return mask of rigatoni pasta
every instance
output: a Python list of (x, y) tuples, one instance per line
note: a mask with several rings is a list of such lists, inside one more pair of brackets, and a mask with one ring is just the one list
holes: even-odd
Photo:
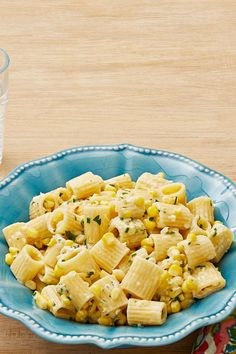
[(30, 220), (26, 222), (17, 222), (4, 228), (3, 233), (9, 248), (5, 260), (17, 280), (33, 291), (36, 305), (42, 309), (49, 311), (55, 316), (83, 323), (96, 323), (107, 326), (124, 325), (161, 325), (166, 321), (167, 315), (181, 311), (190, 306), (193, 302), (223, 288), (225, 281), (219, 270), (214, 264), (219, 262), (233, 242), (233, 232), (214, 218), (214, 208), (212, 200), (206, 195), (187, 201), (186, 186), (181, 182), (169, 181), (162, 172), (155, 174), (144, 172), (135, 183), (128, 173), (105, 180), (91, 172), (87, 172), (68, 181), (66, 185), (33, 197), (29, 207)]

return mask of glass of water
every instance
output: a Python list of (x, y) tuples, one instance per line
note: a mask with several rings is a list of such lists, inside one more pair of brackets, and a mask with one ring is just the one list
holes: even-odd
[(2, 49), (0, 47), (0, 163), (2, 162), (3, 148), (4, 128), (4, 123), (6, 108), (7, 103), (8, 99), (8, 74), (9, 62), (10, 62), (8, 54)]

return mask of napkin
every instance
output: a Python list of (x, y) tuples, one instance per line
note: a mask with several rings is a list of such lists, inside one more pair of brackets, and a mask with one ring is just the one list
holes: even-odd
[(223, 321), (219, 323), (202, 328), (199, 333), (196, 342), (193, 347), (192, 354), (225, 354), (225, 353), (229, 354), (236, 353), (236, 309), (232, 314)]

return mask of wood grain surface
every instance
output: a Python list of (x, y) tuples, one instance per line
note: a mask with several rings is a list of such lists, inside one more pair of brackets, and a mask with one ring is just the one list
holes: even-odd
[[(0, 46), (6, 49), (11, 57), (10, 78), (10, 95), (6, 123), (4, 161), (0, 169), (0, 177), (4, 176), (18, 164), (69, 147), (86, 144), (105, 144), (125, 142), (174, 151), (184, 154), (225, 174), (236, 182), (236, 2), (232, 0), (96, 0), (45, 0), (41, 1), (17, 0), (0, 0)], [(105, 351), (89, 346), (66, 346), (49, 343), (37, 337), (16, 321), (0, 316), (0, 354), (79, 353), (88, 354), (101, 353)], [(121, 350), (123, 354), (152, 353), (190, 353), (196, 333), (173, 345), (165, 347)], [(120, 349), (112, 353), (121, 353)]]

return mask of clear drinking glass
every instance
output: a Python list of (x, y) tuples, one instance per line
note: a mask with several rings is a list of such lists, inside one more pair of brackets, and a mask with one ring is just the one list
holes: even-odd
[(0, 48), (0, 163), (2, 162), (3, 148), (4, 128), (4, 123), (6, 108), (7, 103), (8, 99), (8, 69), (10, 60), (8, 55), (4, 50)]

